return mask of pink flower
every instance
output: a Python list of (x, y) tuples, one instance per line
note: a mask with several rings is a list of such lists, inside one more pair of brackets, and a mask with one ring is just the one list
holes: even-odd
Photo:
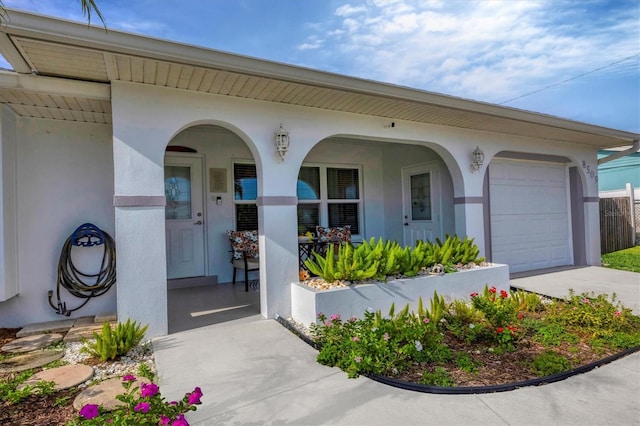
[(200, 400), (203, 395), (202, 390), (198, 387), (196, 387), (192, 393), (188, 395), (188, 403), (193, 405), (194, 404), (200, 404), (201, 402)]
[(617, 311), (613, 314), (617, 317), (621, 316), (622, 313), (619, 311)]
[(184, 417), (184, 415), (180, 414), (175, 418), (177, 419), (173, 421), (172, 426), (189, 426), (189, 424)]
[(583, 301), (583, 303), (588, 304), (590, 304), (590, 300), (587, 298), (586, 297)]
[(478, 296), (479, 295), (478, 292), (474, 292), (470, 294), (470, 298), (471, 297), (473, 298)]
[(387, 341), (391, 338), (390, 337), (388, 333), (384, 333), (383, 338), (386, 342)]
[(357, 318), (355, 316), (351, 316), (353, 317), (350, 317), (349, 322), (351, 322), (352, 323), (357, 321)]
[(147, 384), (142, 382), (140, 392), (142, 397), (152, 397), (159, 393), (159, 388), (156, 384), (152, 383)]
[(357, 342), (361, 340), (356, 336), (354, 336), (350, 339), (354, 342)]
[(330, 320), (333, 321), (340, 320), (340, 315), (338, 314), (333, 314), (335, 315), (331, 315)]
[(328, 320), (325, 321), (325, 326), (328, 327), (332, 326), (331, 325), (331, 322)]
[(430, 319), (427, 317), (425, 317), (423, 321), (424, 321), (425, 324), (429, 324), (430, 323)]
[(137, 412), (146, 413), (148, 412), (150, 408), (150, 404), (147, 402), (140, 402), (134, 407), (134, 411)]
[(170, 419), (169, 417), (162, 415), (161, 414), (158, 424), (160, 426), (164, 426), (169, 425)]
[(80, 415), (86, 419), (91, 419), (96, 417), (100, 415), (99, 414), (98, 405), (94, 404), (85, 404), (81, 409), (79, 413)]
[(356, 363), (360, 363), (362, 360), (363, 359), (359, 356), (356, 356), (354, 359)]
[(136, 377), (130, 374), (126, 375), (122, 378), (123, 383), (124, 382), (132, 382), (136, 380)]

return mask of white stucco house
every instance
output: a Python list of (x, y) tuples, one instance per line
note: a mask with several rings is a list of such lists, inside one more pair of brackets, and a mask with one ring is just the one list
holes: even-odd
[[(266, 317), (290, 314), (290, 283), (298, 280), (298, 233), (317, 225), (351, 225), (354, 240), (379, 236), (410, 244), (418, 238), (432, 239), (449, 233), (474, 237), (488, 260), (509, 265), (512, 272), (568, 265), (600, 265), (597, 170), (597, 150), (632, 145), (638, 134), (571, 121), (556, 117), (124, 33), (17, 11), (9, 11), (10, 20), (0, 28), (0, 51), (14, 69), (0, 74), (0, 327), (16, 327), (32, 322), (62, 319), (48, 306), (47, 291), (55, 289), (61, 246), (72, 231), (83, 222), (93, 223), (114, 237), (117, 253), (117, 285), (105, 295), (94, 299), (73, 315), (80, 316), (111, 312), (149, 324), (149, 337), (167, 334), (167, 279), (211, 275), (220, 283), (231, 282), (227, 229), (259, 229), (261, 314)], [(281, 127), (290, 134), (290, 146), (283, 161), (275, 150), (275, 134)], [(483, 164), (471, 164), (476, 147), (483, 153)]]

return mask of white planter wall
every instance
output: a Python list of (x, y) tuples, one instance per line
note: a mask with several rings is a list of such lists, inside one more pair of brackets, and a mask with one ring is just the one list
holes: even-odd
[(499, 290), (509, 290), (509, 273), (507, 265), (494, 265), (489, 267), (467, 270), (449, 274), (426, 276), (388, 281), (387, 283), (358, 285), (346, 288), (337, 288), (329, 290), (318, 290), (296, 282), (291, 284), (292, 319), (307, 326), (315, 322), (319, 313), (324, 313), (327, 317), (337, 314), (346, 319), (353, 317), (362, 318), (367, 309), (381, 310), (383, 314), (387, 314), (393, 302), (397, 312), (409, 303), (410, 310), (417, 311), (420, 297), (427, 308), (435, 291), (449, 300), (460, 299), (469, 299), (472, 292), (481, 292), (485, 285), (494, 286)]

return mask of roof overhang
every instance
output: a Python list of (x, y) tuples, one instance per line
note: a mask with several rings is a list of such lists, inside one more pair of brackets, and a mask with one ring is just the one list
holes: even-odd
[[(574, 121), (552, 116), (419, 90), (269, 61), (183, 44), (125, 33), (13, 10), (7, 10), (8, 22), (0, 30), (0, 51), (18, 73), (35, 75), (26, 88), (0, 84), (0, 102), (7, 104), (19, 115), (46, 118), (65, 119), (56, 111), (60, 106), (40, 98), (35, 80), (44, 76), (80, 82), (99, 83), (90, 93), (103, 92), (111, 81), (127, 81), (222, 95), (373, 116), (504, 134), (522, 136), (590, 146), (602, 149), (628, 145), (638, 138), (638, 134)], [(84, 101), (77, 100), (82, 114), (72, 114), (74, 121), (111, 122), (110, 103), (101, 96), (98, 106), (91, 95)], [(9, 79), (3, 75), (1, 81)]]

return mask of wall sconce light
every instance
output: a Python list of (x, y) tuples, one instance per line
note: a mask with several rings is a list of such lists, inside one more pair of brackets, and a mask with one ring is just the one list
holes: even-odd
[(285, 131), (282, 124), (280, 124), (280, 128), (275, 134), (275, 142), (276, 150), (282, 162), (284, 161), (284, 158), (289, 148), (290, 142), (289, 132)]
[(472, 153), (472, 161), (471, 168), (472, 166), (472, 171), (475, 172), (480, 170), (483, 164), (485, 156), (484, 155), (483, 151), (477, 146), (475, 150)]

